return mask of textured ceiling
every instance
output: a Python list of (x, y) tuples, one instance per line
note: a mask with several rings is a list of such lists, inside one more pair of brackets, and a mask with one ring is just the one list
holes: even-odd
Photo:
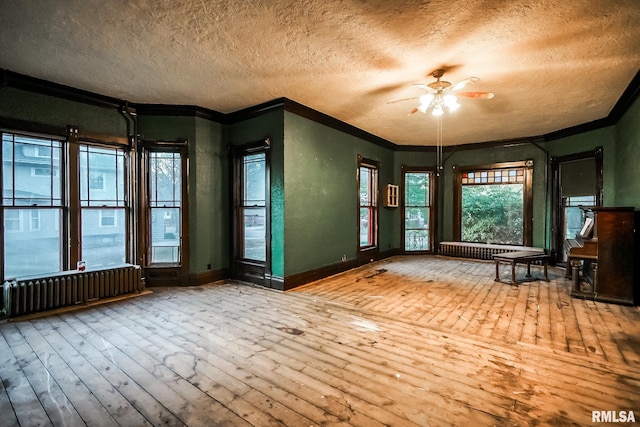
[(397, 144), (435, 145), (436, 124), (431, 114), (406, 115), (416, 104), (412, 101), (391, 104), (387, 102), (422, 94), (413, 84), (433, 81), (428, 74), (436, 68), (446, 68), (445, 80), (455, 82), (474, 75), (482, 80), (466, 90), (495, 92), (492, 100), (461, 99), (462, 108), (443, 118), (444, 145), (500, 140), (540, 135), (606, 117), (640, 68), (640, 0), (467, 0), (463, 1), (315, 0), (193, 0), (0, 0), (0, 68), (138, 103), (195, 105), (228, 113), (284, 96)]

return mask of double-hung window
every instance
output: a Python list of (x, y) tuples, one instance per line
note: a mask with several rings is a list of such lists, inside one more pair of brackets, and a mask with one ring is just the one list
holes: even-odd
[(358, 178), (359, 194), (359, 246), (360, 250), (376, 247), (377, 243), (378, 217), (378, 163), (374, 161), (361, 158), (359, 160)]
[(182, 239), (182, 169), (183, 160), (180, 151), (149, 151), (148, 155), (149, 185), (149, 240), (150, 264), (179, 264), (182, 259), (181, 243)]
[(242, 258), (246, 259), (264, 262), (267, 254), (267, 241), (265, 232), (266, 218), (266, 187), (267, 171), (266, 167), (267, 155), (266, 151), (247, 153), (242, 156), (242, 195), (240, 208), (242, 220), (242, 240), (241, 244)]
[(403, 241), (404, 251), (410, 252), (431, 251), (433, 242), (433, 204), (434, 172), (420, 168), (411, 168), (403, 166), (403, 214), (404, 220), (402, 225), (403, 231)]
[(80, 182), (81, 236), (82, 246), (81, 259), (85, 261), (90, 268), (102, 268), (125, 263), (126, 257), (126, 218), (127, 214), (125, 192), (125, 155), (124, 150), (116, 148), (105, 148), (82, 144), (79, 148)]
[(63, 237), (60, 225), (63, 209), (63, 183), (60, 172), (63, 158), (63, 142), (59, 140), (6, 133), (2, 133), (2, 212), (4, 229), (2, 246), (3, 278), (41, 274), (60, 271), (64, 265)]
[(123, 141), (113, 145), (80, 142), (76, 133), (69, 134), (68, 140), (6, 132), (2, 132), (2, 188), (3, 192), (1, 213), (3, 226), (1, 262), (3, 278), (41, 275), (74, 269), (78, 260), (84, 260), (88, 268), (95, 269), (124, 264), (129, 258), (129, 210), (127, 194), (128, 184), (128, 156)]

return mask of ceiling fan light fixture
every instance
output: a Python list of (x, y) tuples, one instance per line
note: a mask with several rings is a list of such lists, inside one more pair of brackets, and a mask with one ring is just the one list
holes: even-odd
[(448, 111), (452, 112), (456, 110), (460, 107), (460, 105), (457, 101), (457, 97), (455, 95), (451, 94), (446, 94), (448, 95), (444, 95), (443, 99), (445, 106), (450, 110)]
[(434, 99), (434, 95), (430, 93), (429, 93), (421, 96), (420, 96), (419, 100), (420, 99), (421, 106), (424, 106), (425, 108), (429, 108)]
[(417, 107), (413, 108), (409, 114), (413, 114), (417, 112), (426, 113), (430, 110), (433, 116), (442, 116), (446, 112), (452, 113), (462, 106), (458, 102), (459, 97), (463, 97), (481, 99), (489, 99), (493, 98), (494, 94), (490, 92), (479, 92), (475, 91), (469, 92), (458, 92), (457, 90), (469, 84), (478, 82), (480, 79), (476, 77), (470, 77), (459, 82), (454, 85), (447, 81), (441, 80), (445, 70), (439, 69), (430, 74), (437, 80), (428, 84), (417, 83), (413, 85), (427, 92), (421, 96), (403, 99), (389, 102), (390, 103), (415, 99), (419, 99), (420, 103)]

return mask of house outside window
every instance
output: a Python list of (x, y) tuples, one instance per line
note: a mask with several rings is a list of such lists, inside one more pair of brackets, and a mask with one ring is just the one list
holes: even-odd
[(183, 160), (180, 151), (149, 151), (148, 155), (149, 185), (149, 210), (148, 215), (150, 219), (149, 230), (149, 257), (150, 264), (168, 264), (179, 265), (182, 260), (182, 176)]
[(100, 147), (82, 144), (79, 148), (81, 231), (81, 259), (87, 263), (88, 268), (102, 268), (119, 265), (126, 263), (126, 218), (127, 214), (125, 192), (125, 154), (123, 150), (115, 148)]
[(63, 204), (63, 182), (60, 174), (63, 142), (59, 140), (2, 132), (2, 210), (4, 233), (2, 253), (2, 266), (4, 278), (55, 272), (60, 271), (64, 262), (64, 254), (62, 250), (63, 236), (59, 225)]

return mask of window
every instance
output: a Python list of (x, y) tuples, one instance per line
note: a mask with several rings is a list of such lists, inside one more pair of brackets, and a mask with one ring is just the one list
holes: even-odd
[(59, 171), (62, 165), (62, 142), (57, 140), (2, 132), (2, 214), (5, 233), (2, 256), (3, 278), (38, 274), (60, 271), (64, 262), (64, 254), (61, 248), (63, 239), (59, 222), (63, 205), (62, 196), (62, 180), (59, 173), (51, 174), (51, 171)]
[[(31, 176), (34, 177), (44, 177), (46, 178), (51, 176), (52, 172), (52, 171), (51, 167), (47, 166), (43, 167), (32, 167), (31, 170)], [(54, 175), (57, 176), (59, 171), (57, 169), (53, 171)]]
[(30, 214), (30, 231), (39, 231), (40, 229), (40, 216), (41, 210), (31, 209), (29, 210)]
[(456, 211), (457, 215), (456, 238), (461, 241), (521, 245), (531, 246), (532, 234), (531, 228), (532, 214), (531, 184), (533, 161), (527, 161), (466, 168), (456, 172), (457, 185), (455, 198), (457, 205)]
[(123, 150), (115, 148), (107, 148), (81, 144), (79, 148), (81, 232), (81, 260), (86, 261), (88, 268), (102, 268), (111, 266), (120, 265), (126, 262), (126, 232), (125, 167), (125, 154)]
[(1, 258), (3, 278), (47, 274), (75, 268), (77, 260), (85, 260), (89, 268), (95, 269), (124, 264), (128, 259), (128, 215), (126, 174), (129, 158), (124, 148), (127, 141), (119, 140), (110, 145), (82, 143), (77, 140), (78, 132), (70, 132), (66, 140), (2, 132), (2, 206), (0, 213), (5, 230)]
[(431, 236), (432, 232), (431, 219), (433, 218), (432, 211), (432, 187), (434, 183), (433, 172), (422, 170), (414, 170), (403, 167), (403, 185), (404, 189), (403, 210), (404, 213), (403, 230), (404, 251), (428, 251), (432, 250), (432, 240)]
[(177, 264), (181, 263), (182, 221), (182, 158), (180, 152), (161, 152), (151, 151), (148, 156), (149, 160), (149, 204), (150, 232), (150, 264)]
[(89, 190), (95, 190), (106, 191), (106, 174), (99, 172), (94, 172), (89, 175)]
[(23, 231), (22, 214), (22, 210), (16, 209), (12, 210), (6, 210), (4, 220), (4, 228), (5, 232), (10, 233), (15, 233)]
[(105, 210), (103, 209), (99, 211), (99, 227), (115, 227), (116, 225), (116, 211), (114, 210)]
[(264, 286), (273, 287), (275, 283), (271, 281), (270, 196), (270, 140), (267, 138), (230, 147), (232, 159), (231, 175), (233, 184), (232, 193), (233, 212), (232, 237), (232, 248), (233, 260), (231, 266), (231, 274), (233, 278), (244, 280)]
[(242, 155), (242, 188), (240, 214), (242, 221), (241, 257), (249, 260), (266, 261), (266, 193), (266, 152), (259, 152)]
[(377, 222), (378, 188), (378, 162), (360, 158), (359, 161), (358, 178), (359, 196), (359, 245), (360, 249), (368, 248), (377, 246), (377, 232), (378, 226)]

